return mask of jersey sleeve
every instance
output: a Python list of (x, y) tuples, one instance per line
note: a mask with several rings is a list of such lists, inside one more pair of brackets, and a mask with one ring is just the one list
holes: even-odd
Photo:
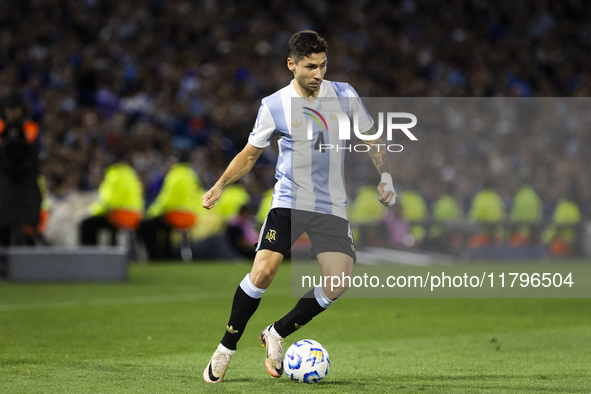
[(275, 134), (276, 126), (266, 101), (263, 99), (261, 106), (259, 110), (255, 124), (248, 140), (250, 144), (258, 148), (264, 148), (270, 145), (270, 141)]
[(374, 124), (373, 118), (369, 114), (363, 103), (359, 97), (357, 93), (351, 85), (348, 85), (348, 88), (350, 100), (350, 119), (353, 120), (353, 116), (356, 111), (359, 116), (359, 132), (364, 133), (372, 128)]

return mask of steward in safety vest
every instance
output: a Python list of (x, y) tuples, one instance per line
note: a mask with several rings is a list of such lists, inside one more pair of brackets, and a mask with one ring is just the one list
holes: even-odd
[(484, 189), (479, 192), (475, 195), (468, 215), (470, 220), (483, 225), (483, 230), (481, 234), (470, 237), (468, 243), (470, 247), (476, 248), (490, 244), (492, 238), (494, 238), (495, 244), (501, 244), (503, 239), (503, 222), (506, 216), (506, 207), (500, 196), (494, 188), (490, 185), (485, 185)]
[(399, 203), (402, 208), (402, 218), (408, 222), (410, 226), (410, 235), (414, 238), (416, 247), (422, 242), (426, 234), (426, 228), (425, 226), (429, 218), (429, 211), (425, 200), (418, 190), (403, 190), (399, 197)]
[(571, 256), (575, 251), (575, 246), (579, 233), (579, 226), (581, 222), (581, 213), (577, 204), (573, 201), (566, 198), (561, 198), (558, 202), (552, 216), (552, 222), (544, 231), (542, 237), (543, 242), (548, 244), (550, 254), (558, 256)]
[(444, 189), (432, 207), (432, 223), (428, 235), (430, 244), (437, 250), (448, 251), (456, 250), (460, 245), (463, 239), (461, 233), (453, 229), (451, 225), (460, 221), (462, 217), (462, 208), (457, 202), (454, 197), (455, 192), (453, 184), (449, 183), (444, 185)]
[(102, 228), (107, 228), (112, 230), (111, 244), (116, 245), (116, 230), (136, 230), (139, 225), (143, 215), (144, 201), (142, 184), (135, 170), (123, 159), (123, 155), (120, 153), (116, 155), (115, 163), (105, 169), (105, 176), (99, 187), (99, 200), (91, 206), (90, 211), (92, 216), (82, 221), (81, 226), (81, 244), (86, 245), (96, 245), (98, 231)]
[[(203, 192), (200, 186), (200, 179), (189, 163), (190, 157), (190, 151), (181, 151), (176, 154), (178, 162), (171, 167), (164, 179), (162, 187), (158, 195), (147, 211), (147, 218), (142, 221), (138, 233), (143, 240), (150, 260), (168, 259), (172, 258), (170, 235), (171, 229), (184, 230), (189, 230), (198, 222), (200, 212), (204, 210), (201, 206), (201, 196)], [(161, 238), (159, 234), (165, 234)]]
[(539, 228), (542, 218), (542, 212), (543, 208), (541, 199), (532, 186), (528, 185), (524, 185), (518, 190), (513, 199), (512, 205), (509, 217), (511, 228), (511, 232), (509, 238), (509, 244), (512, 246), (518, 246), (527, 245), (537, 242), (535, 235), (539, 234)]

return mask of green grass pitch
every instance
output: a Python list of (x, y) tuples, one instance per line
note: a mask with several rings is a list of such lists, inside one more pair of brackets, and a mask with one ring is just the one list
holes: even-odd
[(304, 338), (316, 339), (326, 347), (331, 357), (330, 374), (318, 385), (295, 384), (286, 378), (274, 379), (267, 374), (264, 364), (264, 351), (258, 340), (260, 330), (286, 313), (297, 301), (290, 298), (290, 268), (284, 263), (249, 324), (222, 384), (208, 385), (202, 381), (202, 372), (225, 329), (234, 290), (251, 265), (223, 263), (200, 263), (189, 265), (171, 264), (131, 265), (129, 282), (121, 284), (27, 284), (0, 282), (0, 393), (292, 393), (312, 391), (322, 393), (379, 392), (408, 393), (591, 393), (591, 299), (342, 299), (308, 325), (287, 339), (287, 345)]

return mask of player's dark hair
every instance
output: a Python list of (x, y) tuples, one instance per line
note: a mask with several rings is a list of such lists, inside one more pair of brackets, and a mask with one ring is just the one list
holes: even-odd
[(304, 30), (294, 34), (289, 41), (288, 48), (288, 56), (297, 63), (301, 58), (310, 56), (312, 54), (327, 52), (327, 42), (316, 32), (308, 30)]

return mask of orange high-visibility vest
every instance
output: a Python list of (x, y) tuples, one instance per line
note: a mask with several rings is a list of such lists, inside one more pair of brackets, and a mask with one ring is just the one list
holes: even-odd
[[(34, 143), (38, 137), (39, 131), (39, 125), (35, 122), (30, 120), (26, 120), (22, 125), (25, 136), (30, 144)], [(0, 142), (1, 140), (1, 136), (7, 124), (0, 118)]]

